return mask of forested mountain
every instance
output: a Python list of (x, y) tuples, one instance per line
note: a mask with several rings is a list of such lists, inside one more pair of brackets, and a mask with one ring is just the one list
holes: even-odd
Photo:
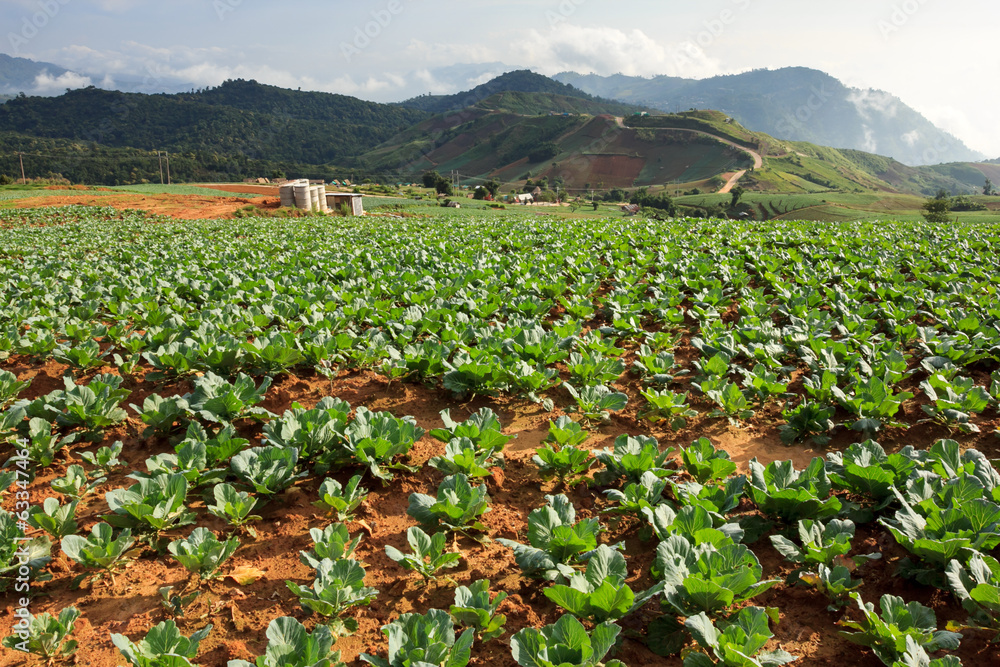
[(962, 141), (938, 128), (923, 116), (894, 96), (879, 90), (850, 88), (828, 74), (809, 68), (792, 67), (775, 70), (757, 70), (735, 75), (719, 76), (700, 80), (663, 76), (647, 78), (620, 75), (602, 76), (564, 72), (553, 77), (590, 93), (634, 104), (644, 104), (669, 113), (691, 108), (720, 110), (732, 116), (748, 128), (783, 139), (858, 150), (890, 156), (908, 165), (980, 160), (983, 156), (967, 147)]
[[(766, 164), (745, 178), (755, 189), (797, 191), (869, 189), (924, 193), (943, 187), (961, 194), (981, 187), (987, 176), (1000, 184), (1000, 168), (963, 163), (915, 170), (890, 159), (855, 150), (833, 151), (814, 144), (793, 144), (755, 131), (725, 111), (644, 116), (636, 106), (610, 102), (530, 72), (518, 70), (456, 96), (418, 98), (420, 109), (400, 104), (377, 104), (342, 95), (289, 90), (245, 80), (228, 81), (219, 87), (185, 93), (148, 95), (83, 88), (55, 97), (22, 97), (0, 104), (0, 174), (19, 175), (18, 152), (23, 152), (28, 177), (60, 174), (77, 183), (119, 184), (159, 180), (159, 163), (155, 151), (170, 151), (172, 178), (182, 181), (229, 181), (252, 177), (284, 175), (328, 179), (344, 175), (413, 181), (425, 170), (454, 170), (464, 175), (513, 181), (543, 174), (577, 188), (593, 185), (632, 187), (669, 183), (704, 183), (752, 165), (748, 150), (763, 154)], [(847, 114), (843, 99), (830, 95), (826, 106)]]
[(506, 73), (470, 90), (450, 95), (429, 95), (413, 98), (400, 103), (400, 106), (435, 113), (444, 113), (474, 106), (501, 93), (539, 93), (585, 100), (601, 108), (603, 113), (625, 115), (645, 108), (593, 96), (575, 87), (527, 70), (519, 70)]
[(367, 102), (346, 96), (321, 93), (304, 93), (238, 80), (202, 92), (170, 95), (149, 95), (102, 90), (92, 87), (71, 91), (59, 97), (19, 97), (0, 106), (0, 132), (91, 142), (113, 147), (130, 147), (148, 150), (242, 154), (251, 158), (317, 164), (345, 162), (428, 116), (425, 112), (389, 105)]

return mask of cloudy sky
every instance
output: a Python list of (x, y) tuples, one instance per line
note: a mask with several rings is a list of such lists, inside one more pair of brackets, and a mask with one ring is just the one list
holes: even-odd
[(695, 2), (656, 0), (286, 0), (279, 3), (262, 0), (2, 0), (0, 22), (5, 29), (0, 52), (54, 63), (88, 75), (38, 81), (39, 87), (54, 90), (91, 83), (108, 87), (128, 80), (149, 87), (217, 85), (228, 78), (242, 77), (282, 86), (343, 93), (378, 101), (397, 101), (416, 94), (454, 92), (487, 80), (508, 67), (525, 66), (547, 75), (566, 70), (650, 76), (660, 74), (697, 78), (752, 69), (808, 66), (828, 72), (852, 87), (886, 89), (980, 152), (1000, 157), (996, 109), (1000, 107), (1000, 51), (995, 47), (1000, 4), (989, 0), (706, 0)]

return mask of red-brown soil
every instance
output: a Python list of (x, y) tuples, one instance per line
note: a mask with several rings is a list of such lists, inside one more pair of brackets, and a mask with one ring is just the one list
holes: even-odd
[[(147, 550), (112, 582), (106, 579), (76, 592), (68, 584), (81, 569), (55, 548), (51, 582), (33, 584), (32, 613), (55, 612), (72, 604), (83, 612), (75, 634), (80, 644), (77, 663), (101, 667), (119, 666), (122, 660), (108, 637), (122, 632), (137, 641), (152, 626), (168, 617), (160, 606), (158, 589), (165, 585), (202, 591), (180, 626), (187, 635), (210, 622), (215, 626), (202, 645), (197, 663), (213, 666), (263, 653), (265, 629), (272, 618), (288, 614), (312, 627), (317, 618), (307, 616), (285, 585), (286, 579), (308, 585), (312, 572), (299, 561), (299, 551), (311, 548), (308, 529), (330, 523), (313, 505), (321, 477), (302, 480), (263, 509), (256, 540), (243, 534), (241, 547), (222, 570), (227, 573), (240, 566), (256, 567), (265, 573), (258, 582), (242, 587), (229, 578), (199, 584), (176, 562)], [(483, 517), (491, 536), (525, 540), (527, 512), (545, 503), (544, 494), (565, 491), (540, 480), (530, 459), (547, 433), (548, 421), (563, 413), (559, 407), (552, 414), (521, 398), (481, 399), (460, 406), (443, 390), (391, 381), (368, 371), (343, 371), (332, 381), (316, 376), (278, 376), (263, 406), (279, 415), (295, 401), (312, 408), (323, 396), (337, 396), (356, 406), (413, 416), (425, 430), (443, 425), (438, 412), (447, 407), (458, 420), (487, 405), (499, 415), (506, 433), (518, 436), (506, 448), (507, 468), (487, 479), (492, 509)], [(406, 548), (405, 531), (415, 523), (406, 513), (410, 492), (433, 493), (442, 475), (426, 466), (417, 474), (400, 473), (388, 487), (366, 479), (371, 494), (350, 533), (364, 535), (357, 557), (367, 565), (366, 584), (381, 591), (373, 605), (349, 613), (360, 621), (360, 632), (337, 643), (345, 661), (356, 666), (359, 652), (385, 654), (385, 640), (379, 628), (402, 613), (450, 607), (454, 588), (443, 580), (427, 585), (385, 557), (384, 545)], [(718, 419), (696, 418), (679, 434), (636, 417), (638, 383), (629, 380), (617, 386), (631, 396), (630, 407), (607, 424), (594, 428), (585, 446), (594, 449), (609, 447), (620, 433), (652, 434), (665, 446), (680, 447), (703, 435), (730, 452), (743, 473), (752, 456), (764, 462), (792, 458), (798, 467), (826, 451), (806, 445), (784, 446), (778, 437), (775, 407), (764, 411), (749, 424), (737, 429)], [(552, 623), (561, 615), (543, 594), (541, 583), (522, 577), (509, 550), (495, 543), (482, 545), (463, 537), (454, 540), (465, 556), (459, 568), (446, 573), (462, 585), (485, 577), (510, 596), (501, 609), (509, 618), (503, 640), (474, 646), (472, 665), (514, 665), (508, 646), (510, 634), (523, 627)], [(780, 585), (753, 601), (782, 610), (772, 645), (802, 656), (801, 665), (876, 665), (874, 657), (837, 636), (839, 613), (827, 611), (827, 600), (813, 590)], [(966, 618), (949, 595), (892, 576), (902, 552), (884, 530), (873, 525), (859, 527), (855, 554), (881, 550), (884, 559), (863, 566), (863, 599), (875, 602), (883, 593), (894, 593), (932, 607), (940, 623)], [(129, 420), (106, 433), (105, 444), (123, 440), (126, 469), (113, 474), (78, 510), (79, 532), (88, 531), (108, 509), (101, 499), (108, 490), (129, 485), (126, 473), (144, 469), (146, 457), (173, 450), (167, 441), (142, 439), (143, 426), (131, 410)], [(625, 542), (633, 587), (648, 587), (655, 543), (639, 541), (637, 521), (604, 519), (607, 543)], [(680, 658), (664, 659), (650, 653), (641, 642), (647, 625), (659, 613), (655, 602), (624, 622), (625, 638), (618, 657), (631, 667), (682, 664)], [(0, 366), (33, 383), (22, 397), (33, 398), (62, 387), (62, 375), (70, 369), (55, 362), (39, 364), (14, 356)], [(1000, 665), (1000, 648), (986, 644), (988, 634), (966, 631), (960, 655), (966, 666)], [(48, 485), (86, 450), (98, 445), (77, 445), (38, 476), (30, 489), (33, 504), (55, 494)], [(159, 386), (136, 377), (125, 381), (136, 405), (152, 392), (167, 396), (191, 392), (190, 381)], [(582, 485), (568, 492), (581, 517), (593, 516), (608, 504), (599, 490)], [(917, 427), (881, 438), (888, 450), (907, 444), (924, 446), (947, 434)], [(764, 538), (752, 545), (768, 576), (783, 579), (792, 569)], [(443, 444), (425, 435), (413, 449), (409, 463), (419, 466), (445, 449)], [(205, 503), (196, 492), (188, 498), (200, 524), (222, 535), (226, 524), (205, 512)], [(997, 457), (996, 438), (984, 436), (962, 442)], [(0, 665), (42, 664), (8, 651), (0, 650)], [(259, 424), (241, 423), (240, 434), (256, 444), (261, 432)], [(14, 619), (10, 610), (0, 618), (0, 636), (7, 635)], [(852, 440), (844, 433), (830, 447), (843, 448)], [(189, 534), (190, 526), (166, 534), (171, 540)], [(344, 483), (353, 471), (343, 471), (334, 476)]]
[(11, 203), (14, 208), (33, 208), (60, 207), (77, 205), (84, 206), (110, 206), (119, 210), (139, 210), (176, 219), (223, 219), (232, 218), (235, 212), (250, 204), (266, 210), (279, 208), (280, 201), (276, 196), (272, 199), (207, 196), (203, 197), (188, 195), (158, 194), (154, 195), (129, 194), (115, 195), (90, 195), (83, 193), (77, 196), (53, 196), (22, 198)]
[[(159, 588), (168, 585), (202, 592), (179, 624), (186, 636), (211, 622), (214, 628), (202, 645), (195, 664), (220, 667), (232, 658), (250, 659), (264, 652), (267, 623), (278, 616), (293, 616), (313, 628), (318, 617), (307, 616), (284, 582), (310, 583), (311, 571), (299, 561), (299, 551), (311, 548), (308, 528), (325, 526), (331, 521), (313, 507), (322, 478), (309, 476), (263, 508), (256, 540), (242, 534), (242, 544), (223, 572), (247, 565), (265, 573), (258, 582), (241, 587), (228, 577), (200, 584), (173, 560), (147, 550), (112, 581), (107, 578), (75, 592), (69, 581), (82, 570), (54, 547), (51, 582), (33, 584), (32, 613), (53, 612), (74, 604), (82, 613), (73, 637), (81, 643), (74, 662), (95, 667), (117, 667), (125, 662), (110, 642), (110, 633), (123, 633), (137, 641), (154, 625), (169, 618), (160, 605)], [(525, 540), (528, 512), (544, 503), (545, 494), (567, 492), (582, 518), (596, 515), (607, 503), (601, 491), (582, 485), (568, 492), (540, 479), (530, 459), (547, 434), (548, 422), (562, 414), (569, 400), (563, 389), (554, 392), (560, 404), (552, 414), (523, 399), (504, 397), (459, 404), (445, 390), (391, 381), (368, 371), (343, 371), (332, 381), (311, 374), (278, 376), (263, 407), (280, 415), (295, 402), (311, 408), (324, 396), (337, 396), (357, 406), (414, 417), (424, 430), (441, 426), (440, 410), (447, 408), (459, 420), (488, 405), (499, 415), (506, 433), (518, 436), (506, 447), (507, 467), (487, 479), (492, 509), (483, 517), (491, 536)], [(364, 485), (372, 492), (349, 532), (364, 535), (357, 557), (366, 564), (366, 584), (381, 591), (372, 605), (349, 612), (360, 624), (359, 632), (336, 643), (346, 663), (358, 666), (361, 651), (385, 656), (386, 642), (379, 628), (403, 613), (450, 607), (454, 588), (443, 580), (428, 585), (387, 558), (383, 546), (405, 547), (405, 530), (416, 523), (405, 513), (410, 492), (434, 493), (442, 475), (426, 466), (418, 474), (400, 473), (387, 487), (368, 478)], [(616, 387), (630, 395), (629, 406), (606, 424), (594, 427), (586, 448), (609, 448), (620, 433), (655, 435), (663, 447), (681, 448), (702, 435), (730, 453), (742, 473), (753, 456), (764, 462), (791, 458), (797, 466), (856, 441), (856, 435), (842, 429), (825, 450), (806, 443), (786, 447), (779, 439), (780, 408), (773, 403), (738, 428), (721, 419), (695, 418), (679, 433), (639, 418), (639, 382), (627, 374)], [(500, 609), (508, 618), (505, 635), (499, 640), (473, 646), (473, 667), (511, 666), (509, 635), (524, 627), (553, 623), (561, 614), (542, 593), (542, 583), (522, 577), (509, 550), (495, 543), (483, 545), (461, 537), (455, 542), (465, 556), (460, 567), (446, 574), (463, 585), (485, 577), (510, 596)], [(802, 657), (796, 665), (878, 665), (873, 655), (839, 637), (837, 623), (846, 612), (828, 612), (826, 599), (814, 590), (780, 584), (752, 602), (780, 608), (781, 618), (770, 646)], [(74, 445), (38, 476), (29, 489), (33, 505), (55, 495), (49, 483), (80, 460), (80, 452), (122, 440), (126, 465), (85, 499), (78, 511), (79, 533), (88, 532), (107, 510), (102, 496), (111, 489), (129, 486), (128, 472), (144, 470), (147, 457), (173, 450), (169, 442), (141, 438), (144, 426), (130, 409), (130, 419), (105, 433), (104, 443)], [(861, 595), (871, 603), (887, 592), (931, 606), (942, 629), (947, 621), (965, 621), (966, 615), (949, 594), (893, 576), (903, 552), (884, 529), (874, 524), (859, 527), (854, 553), (882, 552), (883, 558), (863, 566)], [(159, 195), (81, 196), (19, 200), (19, 207), (87, 204), (144, 209), (174, 217), (226, 217), (250, 199)], [(635, 519), (614, 520), (604, 517), (606, 543), (625, 542), (633, 588), (649, 586), (655, 541), (641, 542)], [(647, 625), (659, 612), (655, 601), (623, 622), (625, 638), (617, 657), (630, 667), (681, 665), (682, 659), (655, 656), (642, 644)], [(67, 367), (52, 361), (42, 364), (17, 356), (0, 361), (0, 367), (33, 384), (20, 396), (31, 399), (61, 388)], [(940, 426), (917, 423), (923, 416), (917, 399), (905, 403), (902, 418), (911, 428), (886, 430), (878, 439), (890, 452), (908, 444), (923, 448), (950, 434)], [(990, 667), (1000, 664), (1000, 646), (986, 643), (992, 634), (965, 630), (959, 655), (967, 667)], [(999, 419), (994, 414), (977, 420), (983, 434), (957, 437), (964, 447), (975, 447), (992, 459), (1000, 458)], [(181, 395), (193, 390), (190, 381), (157, 386), (140, 375), (124, 382), (132, 394), (125, 404), (140, 404), (148, 394)], [(792, 569), (765, 537), (751, 546), (763, 565), (765, 576), (784, 579)], [(417, 466), (442, 453), (445, 445), (425, 435), (415, 446), (408, 462)], [(198, 492), (188, 497), (199, 524), (223, 536), (226, 525), (208, 513)], [(8, 592), (0, 619), (0, 637), (10, 635), (16, 598)], [(0, 667), (44, 664), (0, 647)], [(239, 423), (240, 435), (258, 444), (261, 432), (260, 424)], [(170, 540), (189, 535), (191, 525), (166, 534)], [(677, 351), (678, 360), (688, 360), (692, 348), (684, 343)], [(692, 405), (705, 415), (709, 406), (692, 397)], [(346, 470), (333, 475), (343, 483), (355, 472)], [(3, 508), (11, 511), (13, 499), (4, 497)], [(740, 510), (753, 513), (746, 500)]]

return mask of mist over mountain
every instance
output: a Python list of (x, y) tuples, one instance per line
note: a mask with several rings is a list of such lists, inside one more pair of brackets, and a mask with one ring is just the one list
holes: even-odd
[(984, 157), (957, 138), (939, 128), (895, 96), (880, 90), (849, 88), (835, 78), (818, 70), (801, 67), (790, 67), (776, 70), (759, 70), (698, 80), (664, 76), (648, 78), (619, 75), (605, 76), (564, 72), (552, 77), (591, 94), (671, 112), (683, 111), (691, 108), (719, 110), (729, 114), (746, 127), (786, 140), (803, 141), (840, 148), (849, 148), (888, 156), (910, 165), (920, 165), (978, 160)]
[(0, 53), (0, 98), (7, 99), (21, 94), (37, 96), (58, 96), (69, 90), (93, 86), (108, 90), (124, 92), (159, 93), (177, 93), (189, 91), (196, 87), (192, 83), (173, 78), (122, 74), (94, 73), (75, 71), (56, 64), (15, 57)]

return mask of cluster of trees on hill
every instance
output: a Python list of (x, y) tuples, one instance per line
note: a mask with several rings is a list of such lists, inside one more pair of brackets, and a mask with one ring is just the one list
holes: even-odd
[[(923, 211), (922, 215), (928, 222), (945, 223), (950, 220), (949, 213), (954, 212), (981, 211), (989, 210), (987, 206), (964, 195), (949, 197), (947, 192), (941, 189), (936, 196), (927, 200), (922, 207)], [(993, 184), (987, 178), (983, 194), (989, 194)]]
[[(155, 151), (145, 151), (129, 148), (116, 148), (94, 143), (75, 142), (70, 140), (29, 138), (9, 133), (0, 133), (0, 174), (19, 180), (21, 175), (19, 152), (23, 152), (24, 171), (28, 178), (66, 179), (74, 183), (97, 185), (125, 185), (160, 181), (160, 162)], [(360, 171), (331, 166), (306, 164), (296, 161), (254, 159), (244, 153), (226, 154), (203, 150), (179, 153), (169, 152), (169, 171), (172, 182), (212, 182), (235, 181), (258, 177), (279, 178), (283, 177), (331, 180), (336, 179), (367, 180), (368, 175)]]

